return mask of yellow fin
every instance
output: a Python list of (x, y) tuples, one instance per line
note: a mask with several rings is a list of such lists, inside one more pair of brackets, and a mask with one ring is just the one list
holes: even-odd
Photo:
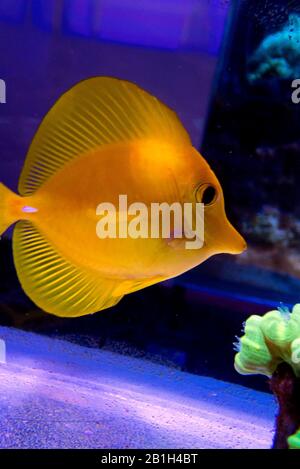
[(14, 258), (17, 272), (22, 286), (25, 292), (37, 306), (49, 313), (64, 317), (75, 317), (90, 314), (112, 306), (118, 303), (122, 297), (113, 295), (113, 291), (118, 285), (118, 280), (104, 279), (98, 274), (88, 271), (74, 265), (62, 258), (59, 253), (33, 225), (30, 221), (21, 221), (15, 226), (13, 241)]
[(1, 183), (0, 184), (0, 236), (14, 223), (20, 218), (20, 216), (15, 207), (16, 203), (20, 198)]
[(31, 195), (48, 179), (66, 164), (79, 156), (103, 145), (108, 144), (139, 139), (157, 139), (179, 145), (190, 144), (190, 139), (175, 113), (153, 96), (132, 83), (114, 78), (106, 77), (95, 77), (80, 82), (59, 98), (42, 122), (30, 146), (19, 183), (19, 191), (21, 195)]

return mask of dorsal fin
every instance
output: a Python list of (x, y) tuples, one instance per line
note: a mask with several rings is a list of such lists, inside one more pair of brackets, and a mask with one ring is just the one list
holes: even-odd
[(190, 139), (175, 113), (153, 96), (132, 83), (114, 78), (106, 77), (95, 77), (80, 82), (60, 97), (42, 121), (29, 149), (19, 183), (19, 191), (22, 196), (31, 195), (46, 181), (67, 163), (81, 155), (106, 144), (148, 138), (155, 138), (178, 145), (190, 144)]

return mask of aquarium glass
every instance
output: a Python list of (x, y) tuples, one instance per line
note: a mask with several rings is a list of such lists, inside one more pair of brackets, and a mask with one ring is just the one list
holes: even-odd
[[(300, 0), (0, 0), (0, 448), (197, 448), (271, 447), (275, 406), (268, 379), (276, 396), (288, 397), (282, 382), (299, 383), (299, 305), (300, 273)], [(163, 200), (193, 202), (186, 232), (173, 225), (165, 239), (138, 236), (116, 242), (101, 237), (103, 227), (97, 218), (106, 211), (99, 206), (122, 195), (147, 204)], [(198, 217), (208, 225), (193, 235), (202, 244), (197, 252), (182, 248)], [(299, 435), (283, 432), (285, 440), (274, 445), (299, 445)], [(122, 218), (126, 210), (119, 206), (118, 219)]]

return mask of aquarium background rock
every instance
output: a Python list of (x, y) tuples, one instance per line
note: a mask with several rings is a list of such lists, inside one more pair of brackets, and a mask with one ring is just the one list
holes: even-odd
[[(236, 258), (234, 262), (247, 266), (254, 266), (300, 279), (299, 262), (300, 176), (300, 107), (292, 102), (291, 78), (298, 74), (298, 59), (294, 57), (293, 74), (288, 76), (278, 73), (260, 74), (259, 78), (249, 80), (249, 75), (255, 55), (255, 66), (260, 67), (268, 60), (271, 53), (284, 55), (287, 61), (290, 57), (286, 51), (292, 50), (294, 55), (299, 52), (299, 16), (293, 12), (293, 6), (274, 1), (255, 3), (247, 2), (241, 3), (236, 19), (235, 27), (229, 39), (231, 47), (227, 46), (223, 61), (220, 67), (204, 139), (202, 150), (215, 170), (223, 186), (228, 214), (244, 235), (248, 242), (248, 251)], [(265, 43), (267, 37), (277, 44), (275, 48), (267, 42), (267, 46), (263, 47), (264, 52), (257, 52)], [(253, 16), (250, 22), (249, 14)]]

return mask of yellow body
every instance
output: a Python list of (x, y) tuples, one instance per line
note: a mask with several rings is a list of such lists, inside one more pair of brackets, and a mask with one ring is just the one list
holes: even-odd
[[(43, 122), (30, 149), (20, 182), (20, 191), (24, 197), (16, 196), (0, 185), (0, 230), (18, 220), (24, 220), (17, 224), (14, 237), (14, 254), (17, 269), (23, 288), (34, 301), (47, 312), (63, 316), (75, 316), (91, 313), (116, 304), (123, 295), (177, 275), (195, 266), (215, 253), (238, 253), (244, 250), (246, 243), (226, 219), (222, 188), (205, 160), (192, 146), (187, 135), (175, 115), (161, 103), (132, 84), (109, 78), (94, 78), (76, 86), (54, 106)], [(196, 203), (196, 189), (208, 183), (215, 188), (217, 196), (213, 203), (205, 207), (205, 245), (200, 249), (186, 250), (185, 239), (146, 238), (100, 239), (96, 234), (97, 221), (96, 208), (101, 202), (109, 202), (118, 207), (119, 195), (127, 194), (129, 204), (142, 201), (150, 209), (151, 203)], [(101, 115), (95, 115), (95, 103), (90, 104), (88, 93), (94, 87), (96, 93), (103, 93), (104, 127), (97, 127), (95, 118), (101, 119)], [(127, 111), (125, 119), (124, 104), (116, 102), (116, 93), (122, 93), (122, 86), (128, 93), (126, 100)], [(83, 113), (76, 109), (78, 101), (82, 107), (87, 103)], [(106, 104), (105, 87), (110, 100)], [(146, 119), (144, 127), (137, 119)], [(62, 130), (56, 123), (62, 122)]]

